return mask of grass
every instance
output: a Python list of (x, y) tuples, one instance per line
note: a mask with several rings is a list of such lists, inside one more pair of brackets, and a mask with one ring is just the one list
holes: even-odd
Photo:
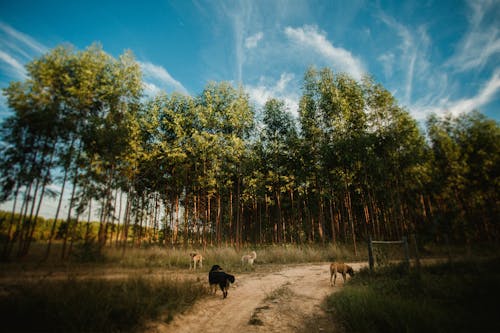
[[(123, 257), (121, 249), (107, 247), (97, 256), (94, 248), (75, 246), (74, 255), (62, 262), (58, 257), (60, 244), (55, 243), (52, 257), (46, 262), (38, 261), (45, 248), (42, 244), (34, 244), (32, 254), (22, 260), (0, 263), (0, 278), (4, 281), (0, 287), (0, 312), (2, 316), (2, 330), (10, 332), (130, 332), (135, 331), (151, 321), (168, 321), (176, 314), (191, 306), (200, 298), (208, 294), (205, 275), (213, 264), (220, 264), (226, 271), (234, 274), (271, 269), (277, 265), (299, 263), (328, 261), (336, 258), (340, 259), (355, 258), (349, 250), (331, 245), (275, 246), (247, 247), (239, 251), (232, 247), (208, 247), (204, 250), (198, 249), (178, 249), (155, 247), (137, 249), (127, 248)], [(203, 268), (195, 271), (189, 270), (189, 254), (193, 251), (202, 253), (204, 257)], [(259, 254), (252, 269), (241, 265), (241, 256), (254, 250)], [(288, 289), (280, 289), (268, 297), (278, 297)]]
[(265, 298), (264, 301), (272, 301), (293, 295), (293, 291), (289, 288), (290, 283), (288, 282), (284, 284), (268, 293)]
[[(8, 263), (0, 263), (0, 277), (4, 281), (0, 287), (0, 312), (2, 316), (2, 330), (12, 332), (125, 332), (138, 330), (149, 321), (168, 321), (208, 293), (205, 276), (212, 264), (219, 264), (229, 273), (245, 273), (249, 268), (241, 266), (241, 256), (253, 250), (257, 251), (257, 258), (251, 271), (271, 269), (277, 265), (333, 261), (338, 260), (351, 262), (366, 259), (365, 252), (354, 256), (349, 246), (319, 245), (276, 245), (249, 247), (239, 250), (232, 247), (209, 247), (205, 249), (152, 247), (137, 249), (128, 248), (123, 257), (121, 249), (106, 247), (97, 257), (93, 248), (75, 247), (74, 256), (63, 262), (57, 257), (59, 244), (54, 244), (53, 258), (41, 264), (38, 259), (45, 248), (40, 244), (33, 244), (41, 250), (32, 252), (32, 256)], [(373, 274), (367, 270), (360, 272), (341, 291), (328, 298), (327, 305), (334, 315), (326, 323), (315, 319), (315, 324), (326, 328), (330, 322), (340, 323), (347, 332), (414, 332), (423, 330), (435, 332), (500, 331), (500, 325), (495, 322), (496, 301), (500, 296), (500, 259), (460, 261), (455, 258), (452, 265), (441, 265), (422, 268), (421, 274), (409, 273), (401, 266), (377, 268)], [(189, 254), (193, 250), (205, 256), (202, 270), (189, 271)], [(286, 296), (289, 290), (286, 285), (267, 295), (269, 300)], [(107, 274), (114, 279), (107, 279), (100, 276)]]
[(257, 252), (256, 265), (276, 264), (287, 264), (332, 261), (333, 260), (360, 260), (361, 256), (355, 257), (349, 249), (345, 247), (329, 245), (274, 245), (244, 248), (238, 251), (233, 247), (208, 247), (204, 250), (200, 249), (168, 249), (157, 247), (153, 247), (146, 249), (127, 249), (125, 256), (121, 257), (121, 250), (110, 249), (106, 249), (104, 254), (105, 260), (109, 263), (116, 263), (124, 267), (130, 267), (175, 268), (182, 268), (184, 269), (189, 267), (189, 252), (197, 252), (202, 254), (204, 258), (203, 263), (204, 269), (207, 270), (214, 264), (218, 264), (227, 271), (234, 271), (238, 272), (247, 270), (241, 265), (241, 257), (245, 254), (249, 253), (254, 250)]
[[(366, 254), (354, 255), (351, 249), (347, 246), (335, 246), (331, 244), (322, 245), (318, 244), (304, 245), (271, 245), (247, 247), (237, 250), (233, 247), (206, 247), (205, 249), (193, 247), (189, 248), (177, 248), (154, 246), (143, 248), (129, 248), (123, 253), (122, 249), (111, 247), (104, 247), (100, 254), (95, 247), (75, 244), (72, 255), (65, 260), (61, 260), (60, 256), (61, 244), (54, 243), (51, 255), (47, 261), (40, 261), (45, 251), (45, 245), (41, 242), (35, 242), (29, 255), (20, 259), (14, 257), (8, 262), (0, 262), (0, 277), (31, 274), (36, 275), (49, 275), (53, 272), (72, 272), (87, 271), (139, 270), (151, 273), (166, 270), (177, 270), (185, 272), (189, 267), (189, 252), (197, 252), (203, 254), (203, 268), (197, 272), (207, 272), (213, 264), (218, 264), (228, 272), (237, 273), (244, 273), (262, 270), (275, 265), (331, 261), (335, 260), (354, 261), (366, 259)], [(254, 250), (258, 253), (253, 267), (243, 266), (241, 262), (241, 256)]]
[(363, 270), (352, 279), (341, 291), (331, 295), (326, 302), (332, 316), (332, 321), (339, 323), (346, 332), (500, 332), (500, 323), (497, 319), (497, 304), (500, 297), (500, 258), (456, 261), (451, 265), (447, 263), (422, 268), (420, 273), (412, 271), (408, 273), (403, 266), (391, 266), (373, 271)]
[(195, 281), (164, 279), (152, 280), (139, 277), (133, 277), (125, 280), (117, 281), (101, 279), (83, 280), (78, 280), (71, 278), (62, 281), (54, 280), (40, 280), (2, 287), (0, 295), (0, 313), (2, 313), (2, 330), (10, 332), (131, 332), (141, 327), (146, 322), (150, 320), (170, 321), (176, 313), (181, 312), (192, 305), (198, 299), (207, 293), (206, 287)]

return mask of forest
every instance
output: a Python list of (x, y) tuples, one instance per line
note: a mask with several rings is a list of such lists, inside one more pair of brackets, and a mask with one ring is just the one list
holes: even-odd
[[(0, 184), (0, 201), (13, 200), (12, 211), (0, 215), (1, 251), (3, 259), (26, 256), (33, 242), (44, 240), (48, 255), (54, 242), (63, 243), (63, 258), (74, 241), (95, 246), (139, 247), (147, 245), (197, 247), (225, 245), (239, 247), (248, 244), (350, 243), (355, 253), (359, 243), (369, 239), (400, 239), (403, 235), (417, 234), (420, 241), (450, 240), (463, 245), (479, 242), (498, 243), (500, 234), (500, 128), (498, 123), (475, 110), (456, 116), (449, 114), (430, 116), (420, 123), (380, 84), (368, 75), (358, 82), (347, 74), (311, 67), (304, 73), (298, 115), (294, 116), (281, 99), (269, 99), (261, 109), (253, 105), (243, 87), (226, 82), (210, 82), (195, 96), (164, 92), (155, 96), (145, 96), (140, 66), (129, 51), (117, 58), (110, 56), (97, 44), (77, 51), (72, 46), (60, 46), (27, 64), (27, 78), (22, 82), (12, 82), (3, 90), (11, 115), (1, 123)], [(52, 219), (40, 219), (40, 209), (50, 197), (58, 202)], [(99, 221), (92, 220), (90, 212), (98, 212)], [(63, 217), (63, 206), (69, 207)]]

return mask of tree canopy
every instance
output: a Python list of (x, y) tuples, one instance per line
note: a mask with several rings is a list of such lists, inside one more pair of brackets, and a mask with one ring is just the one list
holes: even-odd
[[(425, 124), (419, 124), (384, 87), (368, 76), (358, 81), (343, 73), (334, 73), (328, 68), (311, 68), (305, 73), (297, 118), (280, 99), (269, 99), (261, 109), (255, 109), (244, 89), (225, 82), (210, 82), (198, 96), (162, 93), (153, 97), (143, 96), (140, 68), (129, 51), (116, 59), (104, 52), (98, 44), (83, 51), (67, 46), (58, 47), (27, 65), (28, 78), (22, 82), (13, 82), (3, 91), (12, 114), (1, 123), (0, 196), (1, 201), (13, 199), (12, 219), (1, 223), (4, 235), (4, 257), (9, 257), (18, 243), (17, 256), (26, 255), (37, 226), (37, 217), (45, 196), (57, 197), (59, 203), (48, 240), (48, 254), (52, 240), (58, 237), (70, 245), (80, 240), (74, 230), (85, 221), (85, 212), (99, 210), (99, 229), (96, 240), (91, 237), (90, 228), (83, 241), (103, 246), (112, 243), (139, 246), (145, 242), (163, 244), (214, 244), (334, 242), (355, 242), (369, 238), (398, 238), (409, 233), (419, 233), (424, 239), (437, 239), (444, 236), (468, 243), (474, 240), (499, 241), (500, 125), (475, 110), (457, 117), (431, 115)], [(65, 192), (71, 191), (67, 217), (59, 216)], [(57, 219), (65, 220), (63, 233), (56, 233)], [(121, 206), (122, 197), (127, 198), (125, 207)]]

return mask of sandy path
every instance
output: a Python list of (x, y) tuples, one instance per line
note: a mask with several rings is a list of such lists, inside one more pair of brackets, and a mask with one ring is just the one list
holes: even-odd
[[(216, 296), (210, 296), (196, 303), (193, 307), (183, 314), (177, 316), (170, 324), (154, 323), (148, 325), (147, 332), (167, 333), (171, 332), (182, 333), (201, 332), (205, 333), (220, 332), (289, 332), (298, 331), (302, 326), (305, 320), (323, 311), (320, 306), (326, 296), (340, 289), (343, 284), (342, 278), (338, 275), (336, 287), (330, 286), (329, 277), (329, 263), (318, 264), (295, 265), (270, 273), (262, 273), (258, 272), (237, 276), (235, 284), (230, 288), (228, 297), (224, 300), (219, 289)], [(355, 271), (359, 269), (366, 264), (356, 263), (352, 265)]]

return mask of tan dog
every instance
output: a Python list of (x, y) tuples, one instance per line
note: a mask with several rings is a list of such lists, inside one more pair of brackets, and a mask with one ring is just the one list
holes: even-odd
[(257, 255), (255, 251), (253, 251), (249, 254), (245, 254), (247, 255), (242, 256), (241, 261), (242, 261), (242, 265), (248, 264), (252, 266), (254, 262), (255, 258), (256, 260)]
[[(331, 277), (330, 278), (330, 284), (335, 285), (336, 278), (337, 272), (341, 273), (343, 278), (344, 283), (346, 280), (346, 274), (349, 274), (351, 277), (354, 276), (354, 272), (352, 267), (346, 264), (338, 262), (332, 262), (330, 266), (330, 273)], [(333, 284), (332, 283), (332, 277), (333, 279)]]
[(193, 267), (196, 271), (196, 267), (198, 263), (199, 264), (199, 268), (202, 268), (202, 264), (203, 258), (201, 254), (196, 253), (192, 252), (191, 254), (190, 252), (190, 269)]

